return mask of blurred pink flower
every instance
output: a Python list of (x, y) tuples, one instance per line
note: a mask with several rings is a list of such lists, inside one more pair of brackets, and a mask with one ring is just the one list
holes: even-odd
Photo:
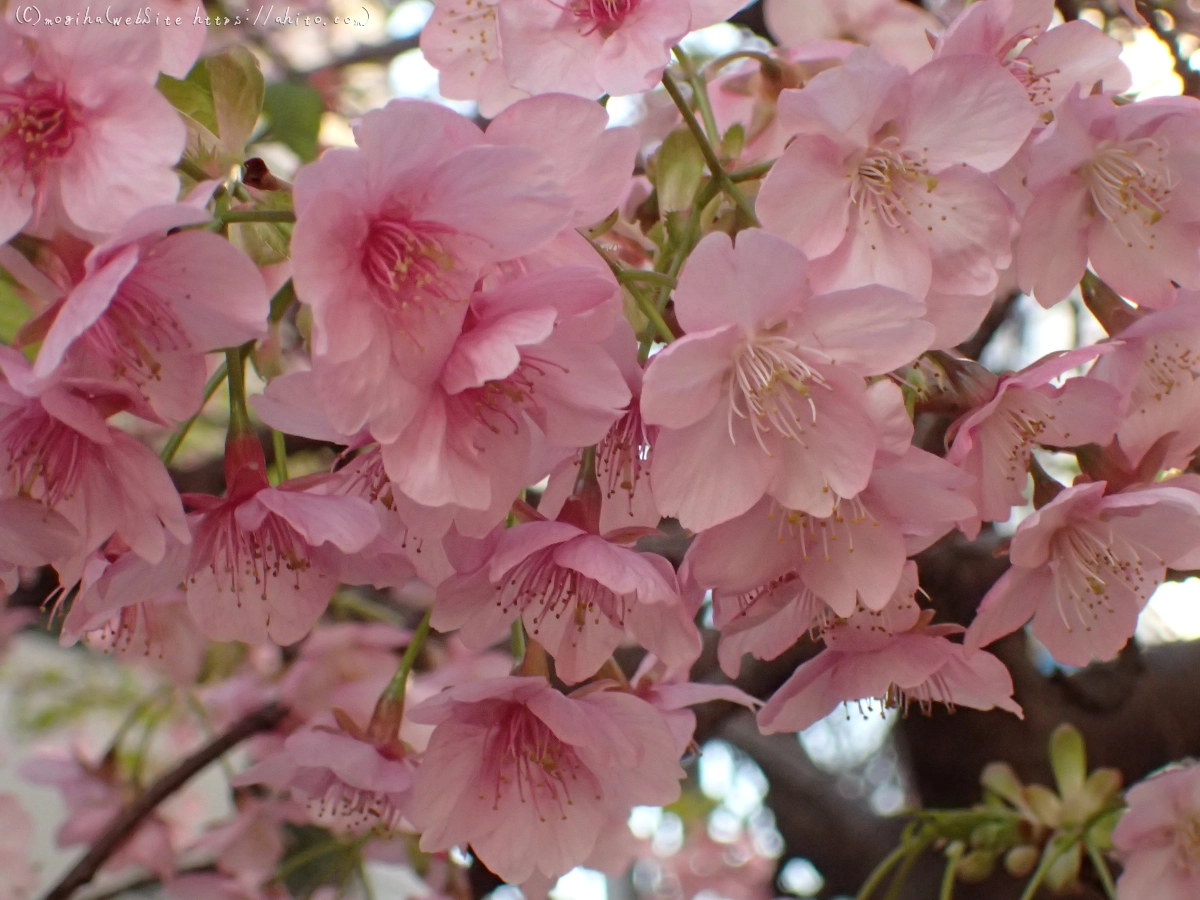
[(1126, 794), (1127, 808), (1113, 832), (1113, 844), (1122, 857), (1123, 871), (1117, 883), (1117, 900), (1188, 900), (1200, 894), (1200, 767), (1193, 762), (1170, 767), (1133, 786)]
[(838, 39), (871, 45), (885, 60), (914, 70), (930, 60), (933, 52), (927, 35), (939, 33), (941, 24), (935, 17), (918, 6), (903, 0), (765, 0), (764, 13), (768, 29), (780, 44), (788, 48), (798, 48), (813, 42)]
[(800, 91), (784, 91), (777, 110), (783, 128), (797, 135), (763, 183), (756, 209), (765, 228), (790, 240), (813, 260), (809, 273), (815, 290), (823, 291), (879, 284), (923, 298), (931, 289), (946, 294), (986, 294), (995, 289), (998, 270), (1009, 265), (1013, 215), (1009, 201), (987, 174), (1003, 166), (1019, 150), (1037, 117), (1020, 84), (995, 61), (979, 55), (945, 57), (926, 64), (913, 73), (886, 64), (868, 50), (856, 50), (843, 65), (820, 73)]
[(1033, 621), (1032, 631), (1058, 662), (1083, 668), (1094, 659), (1111, 661), (1134, 633), (1138, 615), (1172, 566), (1200, 545), (1200, 495), (1188, 489), (1165, 484), (1105, 496), (1106, 483), (1101, 481), (1067, 488), (1019, 524), (1008, 551), (1012, 566), (987, 592), (966, 635), (965, 646), (970, 649), (985, 646)]
[(651, 484), (659, 509), (693, 530), (702, 530), (746, 512), (766, 494), (786, 507), (820, 517), (831, 515), (836, 499), (853, 497), (867, 486), (878, 440), (864, 398), (866, 376), (883, 373), (910, 361), (928, 346), (934, 328), (921, 320), (921, 302), (889, 288), (873, 286), (814, 297), (808, 292), (806, 258), (786, 242), (761, 230), (740, 232), (735, 247), (722, 232), (704, 238), (684, 266), (674, 297), (676, 318), (687, 333), (656, 355), (646, 370), (640, 409), (646, 423), (660, 426), (651, 460)]
[(0, 794), (0, 870), (3, 874), (3, 881), (0, 885), (0, 900), (31, 900), (39, 886), (39, 878), (30, 861), (30, 854), (34, 822), (15, 797), (9, 794)]
[(614, 821), (624, 821), (633, 805), (665, 805), (677, 799), (682, 773), (672, 732), (653, 706), (628, 693), (585, 688), (568, 697), (551, 688), (544, 677), (511, 676), (451, 688), (410, 710), (411, 719), (437, 725), (418, 771), (413, 817), (422, 834), (421, 850), (434, 852), (468, 844), (484, 864), (508, 883), (522, 884), (537, 872), (552, 879), (583, 863), (592, 853), (600, 833)]

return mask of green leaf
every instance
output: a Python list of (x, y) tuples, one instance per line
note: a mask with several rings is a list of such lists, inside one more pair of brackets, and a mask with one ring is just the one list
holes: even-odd
[(210, 74), (211, 96), (217, 128), (216, 132), (229, 153), (241, 158), (263, 107), (264, 93), (264, 80), (256, 57), (244, 47), (235, 47), (218, 56), (208, 58), (205, 63)]
[(271, 83), (266, 87), (263, 111), (270, 123), (269, 137), (287, 144), (303, 161), (311, 161), (317, 156), (317, 141), (324, 104), (321, 94), (309, 84), (297, 81)]
[(17, 333), (23, 324), (30, 318), (31, 310), (18, 295), (11, 284), (4, 278), (0, 277), (0, 343), (11, 345)]
[(217, 118), (214, 106), (209, 68), (202, 61), (195, 66), (182, 81), (166, 75), (160, 75), (157, 84), (159, 91), (181, 112), (215, 134), (218, 129)]
[(1066, 799), (1083, 788), (1087, 775), (1086, 753), (1082, 734), (1071, 724), (1062, 724), (1052, 733), (1049, 744), (1049, 756), (1060, 796)]
[(703, 153), (692, 134), (686, 129), (677, 129), (667, 136), (657, 154), (655, 166), (659, 210), (664, 213), (686, 210), (691, 207), (702, 180), (705, 164)]
[(739, 123), (735, 123), (726, 133), (722, 141), (722, 152), (724, 156), (730, 159), (736, 159), (740, 156), (745, 145), (746, 137), (744, 127)]

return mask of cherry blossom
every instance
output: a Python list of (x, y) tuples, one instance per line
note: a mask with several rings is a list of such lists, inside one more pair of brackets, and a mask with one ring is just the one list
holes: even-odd
[(0, 23), (0, 187), (0, 241), (26, 229), (47, 235), (59, 227), (87, 236), (111, 231), (144, 206), (175, 201), (180, 182), (172, 169), (183, 151), (187, 132), (181, 119), (155, 85), (161, 50), (155, 28), (108, 28), (104, 40), (91, 40), (92, 31), (82, 28), (17, 25), (15, 16)]
[(651, 462), (651, 484), (659, 509), (695, 531), (746, 513), (765, 493), (786, 507), (820, 517), (831, 515), (837, 497), (850, 498), (867, 486), (878, 440), (864, 400), (864, 376), (883, 373), (912, 359), (928, 345), (933, 328), (919, 319), (922, 303), (888, 288), (867, 287), (812, 297), (807, 290), (805, 257), (781, 240), (760, 230), (742, 231), (735, 246), (722, 233), (708, 235), (690, 256), (675, 293), (675, 313), (687, 334), (656, 355), (646, 371), (640, 409), (645, 422), (660, 426)]
[(1060, 663), (1084, 667), (1093, 659), (1112, 660), (1133, 634), (1139, 613), (1166, 576), (1166, 569), (1192, 552), (1200, 538), (1200, 504), (1194, 491), (1166, 484), (1107, 495), (1105, 481), (1070, 487), (1023, 521), (1014, 535), (1008, 552), (1013, 565), (987, 593), (965, 638), (967, 648), (979, 648), (1019, 629), (1032, 618), (1032, 632)]
[(412, 720), (436, 725), (419, 770), (413, 811), (414, 823), (422, 830), (421, 847), (427, 853), (467, 844), (486, 866), (509, 883), (522, 884), (538, 871), (552, 880), (587, 859), (607, 821), (625, 819), (632, 805), (665, 805), (677, 799), (682, 775), (672, 731), (655, 707), (628, 693), (606, 690), (582, 690), (566, 697), (551, 688), (542, 676), (513, 676), (451, 688), (410, 710)]
[(997, 658), (983, 651), (968, 653), (964, 647), (949, 640), (948, 635), (961, 630), (956, 626), (930, 626), (912, 597), (917, 587), (915, 565), (911, 563), (891, 605), (878, 612), (863, 610), (822, 632), (827, 648), (803, 665), (780, 687), (758, 714), (759, 728), (765, 733), (803, 730), (834, 710), (841, 703), (875, 699), (887, 707), (907, 708), (914, 703), (926, 709), (934, 703), (988, 710), (997, 707), (1019, 715), (1022, 709), (1012, 700), (1013, 685), (1007, 669)]
[(0, 794), (0, 851), (0, 870), (5, 874), (4, 883), (0, 888), (0, 900), (30, 900), (39, 884), (39, 879), (30, 861), (31, 838), (33, 829), (33, 820), (15, 797), (9, 794)]
[(840, 66), (819, 74), (802, 90), (781, 94), (778, 114), (784, 127), (797, 135), (763, 183), (757, 211), (765, 228), (788, 239), (814, 260), (809, 273), (815, 290), (826, 291), (879, 283), (923, 298), (930, 289), (949, 294), (985, 294), (997, 286), (997, 271), (1010, 264), (1009, 240), (1013, 223), (1010, 203), (987, 174), (1003, 166), (1018, 151), (1037, 118), (1019, 83), (996, 63), (979, 55), (942, 57), (910, 74), (861, 49)]
[(816, 41), (838, 39), (873, 46), (887, 61), (914, 69), (929, 61), (933, 54), (927, 34), (937, 34), (941, 26), (936, 18), (916, 5), (898, 0), (765, 0), (764, 13), (768, 29), (781, 45), (794, 49)]
[(1023, 217), (1014, 255), (1020, 287), (1048, 307), (1068, 296), (1090, 262), (1097, 275), (1123, 296), (1152, 308), (1164, 308), (1174, 303), (1177, 286), (1200, 289), (1200, 212), (1193, 204), (1195, 163), (1189, 149), (1200, 135), (1200, 103), (1190, 98), (1153, 99), (1130, 105), (1118, 105), (1108, 95), (1070, 99), (1059, 108), (1053, 127), (1031, 145), (1027, 185), (1034, 197)]
[(1135, 900), (1145, 897), (1179, 900), (1194, 896), (1200, 884), (1200, 768), (1194, 763), (1186, 763), (1155, 774), (1130, 789), (1125, 797), (1128, 807), (1113, 832), (1113, 844), (1122, 855), (1123, 871), (1117, 883), (1117, 900)]

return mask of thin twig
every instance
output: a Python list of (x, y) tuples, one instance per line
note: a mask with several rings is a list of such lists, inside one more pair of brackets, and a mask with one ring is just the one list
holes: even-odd
[(242, 718), (222, 734), (183, 760), (172, 770), (164, 774), (116, 816), (80, 861), (45, 895), (44, 900), (68, 900), (77, 889), (89, 883), (109, 857), (129, 839), (138, 827), (160, 804), (186, 784), (193, 777), (242, 741), (253, 735), (273, 728), (286, 715), (286, 707), (271, 703)]

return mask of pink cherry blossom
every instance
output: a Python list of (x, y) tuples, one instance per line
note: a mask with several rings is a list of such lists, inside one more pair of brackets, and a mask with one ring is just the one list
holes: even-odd
[(184, 420), (199, 408), (206, 376), (205, 352), (241, 344), (265, 336), (269, 297), (262, 277), (250, 259), (217, 234), (196, 230), (167, 233), (175, 227), (208, 221), (210, 215), (202, 208), (180, 204), (146, 209), (127, 221), (116, 235), (90, 252), (85, 263), (85, 276), (56, 307), (33, 368), (34, 375), (43, 379), (60, 369), (74, 377), (108, 381), (128, 389), (168, 422)]
[(303, 482), (272, 488), (267, 481), (261, 447), (253, 434), (231, 437), (225, 454), (227, 494), (224, 500), (204, 495), (187, 495), (188, 503), (199, 511), (190, 516), (193, 538), (186, 588), (188, 608), (199, 629), (212, 640), (239, 640), (250, 643), (292, 644), (304, 637), (323, 612), (339, 581), (344, 556), (363, 550), (378, 533), (378, 521), (368, 502), (359, 498), (327, 495), (306, 489)]
[(1188, 900), (1200, 891), (1200, 766), (1194, 763), (1185, 763), (1162, 771), (1133, 786), (1126, 794), (1127, 808), (1113, 832), (1113, 844), (1122, 856), (1123, 870), (1117, 884), (1117, 900), (1140, 900), (1152, 897), (1158, 900)]
[(979, 55), (943, 57), (911, 73), (885, 63), (867, 50), (857, 50), (840, 66), (819, 74), (801, 90), (782, 93), (777, 112), (784, 127), (797, 135), (763, 183), (757, 210), (765, 228), (788, 239), (814, 260), (809, 273), (815, 290), (824, 291), (877, 283), (923, 298), (931, 289), (946, 294), (986, 294), (997, 286), (997, 270), (1007, 267), (1013, 220), (1010, 203), (987, 173), (999, 169), (1018, 151), (1037, 118), (1019, 82), (996, 63)]
[(670, 663), (688, 665), (700, 654), (699, 636), (683, 606), (675, 574), (667, 560), (653, 553), (641, 553), (562, 521), (535, 521), (504, 529), (479, 545), (461, 550), (462, 571), (439, 587), (432, 623), (440, 632), (458, 628), (466, 646), (481, 649), (489, 644), (517, 618), (521, 618), (527, 631), (554, 657), (556, 673), (568, 684), (577, 683), (596, 673), (627, 635)]
[(292, 241), (294, 281), (300, 299), (311, 306), (313, 317), (313, 369), (317, 382), (317, 400), (338, 432), (352, 435), (367, 426), (377, 440), (392, 442), (417, 414), (459, 333), (474, 284), (490, 264), (528, 253), (557, 234), (571, 217), (570, 202), (544, 168), (544, 157), (529, 147), (487, 145), (482, 131), (467, 119), (440, 106), (422, 101), (398, 100), (364, 116), (356, 130), (357, 148), (332, 150), (297, 175), (294, 191), (297, 220)]
[[(625, 412), (596, 445), (594, 457), (596, 473), (602, 493), (598, 531), (602, 534), (624, 528), (656, 527), (661, 518), (649, 484), (649, 461), (657, 428), (646, 424), (641, 414), (640, 401), (643, 373), (637, 359), (638, 343), (627, 320), (620, 318), (605, 346), (620, 369), (632, 398)], [(560, 462), (551, 474), (538, 506), (539, 511), (548, 517), (556, 516), (575, 487), (582, 459), (582, 452)]]
[(529, 96), (528, 92), (515, 88), (509, 80), (502, 57), (498, 25), (498, 10), (502, 0), (434, 0), (434, 9), (420, 36), (420, 47), (425, 58), (439, 72), (438, 89), (443, 96), (454, 99), (476, 101), (482, 116), (493, 117), (513, 103)]
[[(94, 40), (90, 28), (10, 24), (8, 17), (0, 26), (0, 197), (0, 242), (25, 229), (48, 235), (58, 227), (86, 236), (109, 232), (143, 206), (174, 202), (180, 185), (173, 168), (184, 148), (186, 133), (183, 121), (154, 84), (161, 51), (155, 28), (106, 28), (105, 40)], [(54, 3), (43, 10), (54, 15)]]
[(589, 857), (602, 830), (615, 819), (623, 822), (633, 805), (666, 805), (678, 798), (682, 773), (672, 732), (653, 706), (626, 692), (585, 689), (566, 697), (550, 687), (544, 677), (511, 676), (452, 688), (410, 710), (411, 719), (436, 725), (419, 770), (413, 810), (414, 822), (422, 832), (421, 849), (430, 853), (468, 844), (488, 868), (510, 883), (521, 884), (537, 872), (553, 880)]
[[(159, 458), (143, 444), (108, 423), (105, 418), (123, 408), (123, 398), (105, 394), (91, 384), (36, 380), (23, 356), (10, 348), (0, 348), (0, 366), (8, 383), (0, 383), (0, 457), (5, 471), (0, 496), (31, 498), (64, 517), (81, 537), (70, 558), (53, 560), (64, 584), (76, 581), (84, 559), (115, 533), (142, 558), (155, 563), (163, 558), (169, 534), (186, 543), (189, 539), (179, 496)], [(41, 525), (51, 533), (25, 537), (33, 544), (61, 539), (60, 521), (48, 516)]]
[(15, 797), (9, 794), (0, 794), (0, 872), (4, 872), (4, 880), (0, 887), (0, 900), (31, 900), (39, 884), (39, 878), (30, 861), (30, 854), (34, 822)]
[(1119, 294), (1150, 308), (1165, 308), (1174, 302), (1177, 286), (1200, 289), (1200, 207), (1195, 203), (1197, 166), (1190, 148), (1200, 139), (1200, 102), (1188, 98), (1170, 97), (1119, 106), (1108, 95), (1070, 99), (1059, 107), (1053, 127), (1031, 145), (1026, 185), (1034, 197), (1023, 217), (1016, 248), (1017, 274), (1021, 288), (1048, 307), (1066, 297), (1081, 278), (1089, 261), (1097, 274)]
[(362, 833), (377, 829), (388, 831), (396, 829), (408, 816), (412, 798), (415, 765), (395, 733), (385, 734), (385, 729), (361, 728), (345, 713), (335, 709), (335, 717), (321, 716), (312, 724), (288, 736), (279, 752), (266, 758), (234, 778), (234, 785), (266, 784), (278, 790), (288, 790), (297, 801), (305, 803), (310, 816), (314, 821), (340, 831)]
[(696, 531), (743, 514), (766, 494), (786, 507), (820, 517), (831, 515), (836, 498), (851, 498), (867, 486), (878, 440), (865, 402), (863, 376), (884, 373), (911, 360), (928, 346), (933, 328), (920, 320), (923, 304), (892, 289), (874, 286), (811, 297), (806, 285), (806, 258), (784, 241), (758, 229), (740, 232), (735, 247), (722, 232), (708, 235), (687, 260), (674, 295), (676, 319), (688, 333), (655, 356), (646, 371), (640, 407), (644, 422), (660, 426), (651, 461), (651, 484), (659, 509)]
[(983, 0), (972, 4), (949, 24), (937, 44), (937, 56), (979, 53), (993, 56), (1026, 87), (1030, 100), (1048, 122), (1055, 108), (1073, 91), (1080, 96), (1088, 96), (1095, 84), (1102, 83), (1104, 91), (1118, 93), (1127, 89), (1132, 81), (1129, 71), (1119, 59), (1123, 47), (1120, 42), (1085, 20), (1076, 19), (1052, 28), (1051, 22), (1055, 9), (1053, 0)]
[(1021, 708), (1012, 700), (1013, 684), (1006, 667), (995, 657), (983, 651), (969, 653), (946, 636), (958, 630), (957, 626), (928, 626), (912, 595), (916, 589), (915, 564), (911, 567), (891, 605), (878, 612), (863, 610), (824, 631), (826, 649), (804, 664), (781, 686), (757, 715), (762, 733), (801, 731), (832, 712), (841, 703), (877, 699), (885, 706), (906, 709), (914, 702), (926, 710), (933, 702), (986, 710), (998, 707), (1021, 716)]
[(1050, 381), (1089, 361), (1108, 348), (1095, 346), (1050, 354), (1020, 372), (1000, 377), (991, 398), (952, 426), (953, 441), (945, 458), (976, 478), (971, 494), (977, 509), (977, 518), (962, 524), (969, 537), (977, 535), (981, 521), (1002, 521), (1008, 518), (1012, 507), (1024, 504), (1032, 450), (1034, 446), (1069, 447), (1093, 443), (1107, 443), (1116, 429), (1120, 396), (1115, 390), (1091, 378), (1068, 378), (1060, 387), (1052, 387)]
[[(109, 756), (94, 765), (77, 756), (46, 751), (30, 757), (20, 767), (20, 774), (30, 782), (57, 788), (67, 808), (67, 813), (56, 834), (56, 843), (62, 848), (91, 844), (104, 832), (112, 821), (134, 797), (134, 788), (116, 770), (115, 759)], [(174, 874), (176, 853), (172, 843), (171, 827), (159, 810), (151, 812), (107, 861), (103, 869), (114, 871), (136, 864), (144, 866), (165, 882)]]
[(212, 855), (215, 859), (215, 866), (219, 872), (247, 886), (257, 886), (268, 880), (273, 874), (284, 852), (282, 825), (286, 822), (304, 822), (302, 808), (295, 804), (276, 800), (263, 800), (242, 792), (234, 796), (237, 807), (233, 818), (208, 831), (193, 845), (192, 850)]
[(888, 449), (881, 449), (868, 486), (852, 500), (839, 500), (830, 517), (816, 518), (764, 500), (745, 515), (703, 532), (692, 545), (687, 556), (688, 577), (713, 591), (714, 624), (721, 632), (718, 656), (724, 672), (735, 678), (744, 652), (761, 659), (774, 659), (808, 632), (829, 622), (834, 615), (848, 617), (860, 606), (878, 611), (893, 598), (906, 568), (905, 557), (929, 546), (975, 508), (966, 495), (972, 480), (940, 458), (907, 444), (912, 429), (895, 385), (883, 382), (871, 388), (873, 402), (886, 392), (885, 404), (907, 429)]
[(1187, 468), (1200, 444), (1200, 381), (1195, 377), (1197, 348), (1200, 344), (1200, 296), (1193, 292), (1180, 292), (1179, 301), (1172, 309), (1149, 313), (1117, 334), (1114, 350), (1099, 359), (1089, 375), (1113, 385), (1121, 394), (1124, 401), (1121, 419), (1116, 431), (1117, 441), (1131, 467), (1135, 469), (1156, 445), (1163, 458), (1153, 461), (1158, 469)]
[(1166, 484), (1105, 496), (1106, 482), (1093, 482), (1070, 487), (1023, 521), (1012, 538), (1009, 554), (1012, 566), (986, 594), (964, 640), (968, 648), (979, 648), (1019, 629), (1032, 618), (1032, 632), (1060, 663), (1083, 667), (1093, 659), (1112, 660), (1133, 634), (1140, 611), (1166, 575), (1166, 569), (1192, 551), (1200, 540), (1200, 503), (1195, 492)]
[(901, 0), (765, 0), (764, 13), (768, 29), (782, 46), (793, 48), (816, 41), (839, 39), (870, 45), (887, 61), (915, 69), (933, 58), (928, 33), (937, 34), (941, 26), (936, 18), (918, 6)]
[(382, 445), (382, 458), (393, 486), (417, 503), (434, 508), (450, 504), (475, 515), (457, 518), (461, 529), (482, 535), (502, 520), (522, 487), (543, 477), (551, 468), (544, 461), (548, 446), (576, 448), (600, 441), (628, 404), (631, 395), (617, 366), (600, 343), (611, 332), (616, 314), (610, 282), (586, 267), (563, 267), (537, 272), (473, 295), (464, 325), (428, 398), (396, 440)]
[(605, 93), (616, 96), (639, 93), (654, 88), (671, 58), (671, 47), (690, 31), (721, 22), (745, 4), (745, 0), (574, 0), (562, 5), (544, 0), (503, 0), (495, 7), (504, 73), (513, 88), (533, 94), (558, 91), (594, 99)]
[(0, 584), (6, 595), (16, 591), (19, 585), (19, 567), (35, 568), (53, 561), (69, 559), (80, 543), (80, 535), (65, 517), (29, 496), (0, 497)]
[(672, 667), (648, 653), (631, 681), (630, 690), (656, 708), (665, 718), (675, 738), (677, 751), (681, 757), (695, 747), (693, 737), (697, 723), (696, 716), (689, 707), (709, 702), (722, 701), (738, 704), (753, 711), (762, 705), (760, 701), (733, 685), (696, 682), (688, 681), (686, 668)]

